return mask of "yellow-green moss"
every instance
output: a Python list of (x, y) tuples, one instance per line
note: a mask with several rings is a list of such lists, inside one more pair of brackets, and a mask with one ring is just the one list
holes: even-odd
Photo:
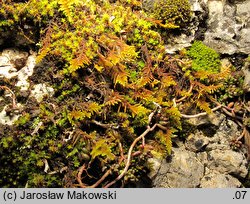
[(164, 21), (162, 22), (166, 24), (172, 24), (181, 27), (186, 26), (189, 21), (191, 16), (191, 12), (190, 5), (188, 0), (153, 0), (155, 1), (150, 0), (146, 0), (144, 1), (143, 2), (143, 8), (151, 14), (153, 18)]
[(214, 50), (211, 48), (210, 48), (204, 44), (200, 41), (195, 41), (190, 48), (187, 53), (189, 57), (190, 57), (193, 59), (192, 64), (192, 69), (196, 71), (203, 70), (213, 73), (218, 73), (220, 70), (221, 63), (219, 54)]

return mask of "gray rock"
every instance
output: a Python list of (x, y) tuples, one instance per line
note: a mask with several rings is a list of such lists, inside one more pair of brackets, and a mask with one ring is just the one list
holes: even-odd
[(172, 161), (171, 162), (163, 161), (163, 162), (157, 176), (156, 177), (153, 182), (154, 187), (177, 188), (193, 188), (198, 186), (200, 182), (200, 180), (203, 176), (204, 172), (204, 167), (202, 163), (197, 159), (195, 153), (179, 148), (178, 149), (174, 148), (173, 149), (174, 153), (172, 157)]
[(202, 150), (202, 148), (204, 148), (209, 142), (209, 138), (205, 136), (204, 135), (201, 131), (196, 131), (193, 135), (193, 133), (190, 134), (185, 142), (186, 149), (194, 152), (198, 152)]
[(227, 118), (221, 114), (217, 113), (217, 122), (210, 121), (210, 126), (213, 122), (217, 132), (211, 137), (205, 136), (202, 129), (204, 124), (209, 127), (209, 120), (205, 119), (205, 123), (196, 123), (196, 129), (189, 135), (184, 143), (179, 140), (178, 143), (178, 148), (173, 148), (173, 154), (171, 158), (160, 162), (159, 161), (155, 162), (156, 165), (151, 175), (152, 182), (154, 187), (179, 188), (199, 187), (206, 188), (217, 188), (242, 187), (241, 182), (236, 178), (245, 178), (248, 172), (247, 165), (247, 160), (244, 154), (243, 148), (237, 152), (232, 150), (231, 145), (232, 139), (240, 136), (242, 130), (238, 126), (235, 122)]
[(200, 183), (200, 187), (203, 188), (237, 188), (242, 186), (242, 185), (239, 180), (235, 178), (230, 175), (226, 174), (222, 174), (219, 172), (213, 170), (213, 171), (206, 169), (206, 172), (204, 176), (201, 180)]
[(162, 164), (163, 160), (164, 159), (154, 158), (149, 158), (147, 162), (148, 166), (150, 170), (150, 171), (148, 175), (148, 176), (150, 179), (154, 179), (157, 175)]
[(250, 6), (250, 0), (242, 1), (237, 1), (230, 3), (227, 1), (222, 1), (212, 0), (207, 2), (207, 6), (209, 11), (209, 15), (207, 23), (207, 31), (205, 32), (205, 36), (204, 43), (215, 50), (220, 53), (227, 54), (242, 53), (246, 53), (246, 54), (250, 53), (250, 34), (249, 36), (250, 28), (250, 14), (249, 10)]
[(241, 131), (238, 129), (238, 125), (236, 123), (229, 119), (224, 119), (221, 124), (217, 130), (215, 135), (211, 138), (209, 143), (206, 147), (206, 151), (209, 151), (217, 149), (220, 150), (227, 150), (231, 149), (231, 143), (233, 139), (235, 139), (241, 135)]
[(234, 150), (220, 150), (216, 149), (218, 150), (213, 150), (209, 152), (208, 153), (208, 163), (207, 167), (210, 169), (215, 170), (221, 173), (226, 173), (234, 175), (236, 175), (243, 178), (246, 177), (247, 173), (248, 173), (247, 166), (247, 162), (245, 157), (242, 153), (233, 151)]
[[(205, 19), (207, 14), (207, 11), (204, 2), (196, 0), (189, 0), (192, 13), (192, 16), (190, 21), (186, 27), (181, 29), (181, 32), (177, 33), (170, 30), (167, 31), (168, 35), (166, 41), (167, 39), (166, 47), (165, 45), (166, 51), (166, 52), (171, 54), (186, 47), (187, 47), (191, 46), (191, 42), (195, 39), (196, 32), (198, 31), (201, 21), (202, 23)], [(154, 5), (157, 5), (157, 0), (143, 0), (142, 2), (142, 6), (145, 12), (150, 14), (150, 13), (154, 12)]]
[(244, 90), (248, 92), (250, 92), (250, 61), (246, 61), (246, 62), (243, 68), (242, 69), (242, 70), (244, 74), (244, 83), (243, 87), (244, 85)]
[(188, 119), (187, 121), (190, 125), (199, 126), (208, 124), (211, 125), (211, 124), (215, 126), (219, 126), (225, 118), (226, 117), (218, 112), (215, 112), (213, 113), (205, 116), (193, 118)]

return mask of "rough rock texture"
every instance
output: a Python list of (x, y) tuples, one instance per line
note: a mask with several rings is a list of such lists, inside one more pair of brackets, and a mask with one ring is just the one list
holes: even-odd
[(9, 48), (11, 49), (7, 49), (3, 50), (0, 56), (0, 68), (1, 66), (0, 73), (0, 78), (4, 77), (9, 79), (17, 76), (18, 80), (16, 84), (16, 86), (20, 87), (22, 91), (23, 90), (27, 90), (29, 86), (28, 77), (32, 75), (36, 63), (35, 58), (36, 54), (34, 53), (33, 52), (30, 56), (27, 52), (18, 51), (20, 50)]
[[(5, 78), (10, 79), (17, 77), (17, 81), (15, 85), (20, 88), (20, 93), (32, 91), (29, 97), (34, 97), (40, 103), (45, 96), (52, 96), (54, 93), (54, 89), (44, 84), (40, 84), (30, 85), (29, 77), (33, 75), (34, 69), (36, 65), (36, 53), (33, 52), (29, 54), (29, 53), (12, 48), (8, 48), (3, 50), (0, 54), (0, 80)], [(4, 94), (0, 99), (0, 124), (8, 125), (12, 125), (20, 116), (20, 112), (24, 104), (17, 103), (19, 102), (12, 96), (16, 94), (12, 90), (8, 90), (8, 86), (5, 90)], [(8, 107), (13, 105), (13, 101), (17, 104), (12, 116), (8, 115), (7, 112)], [(6, 99), (12, 99), (10, 100), (12, 103), (7, 104), (1, 101), (6, 101)]]
[(155, 186), (155, 187), (174, 188), (180, 188), (184, 187), (191, 188), (197, 187), (199, 185), (200, 181), (204, 174), (204, 167), (202, 163), (195, 157), (195, 153), (179, 148), (174, 148), (173, 150), (173, 154), (171, 160), (172, 161), (167, 161), (163, 160), (161, 164), (161, 166), (156, 177), (155, 178), (153, 182)]
[(200, 187), (203, 188), (215, 188), (213, 187), (222, 188), (231, 188), (240, 187), (241, 185), (241, 184), (238, 179), (235, 178), (230, 175), (221, 173), (216, 171), (212, 171), (206, 168), (205, 173), (205, 174), (201, 180), (200, 183)]
[[(191, 7), (192, 12), (193, 12), (191, 21), (188, 25), (183, 31), (178, 33), (169, 34), (166, 46), (166, 52), (172, 53), (185, 47), (189, 47), (194, 39), (204, 39), (204, 43), (208, 46), (214, 49), (218, 52), (224, 54), (228, 54), (241, 53), (250, 54), (250, 14), (249, 10), (250, 6), (250, 0), (240, 1), (214, 0), (189, 0)], [(143, 0), (144, 4), (145, 11), (152, 9), (154, 4), (158, 0)]]
[(209, 10), (209, 15), (207, 23), (207, 30), (205, 36), (204, 43), (215, 50), (220, 53), (230, 54), (239, 53), (246, 53), (246, 54), (250, 53), (250, 14), (249, 10), (250, 6), (250, 0), (240, 1), (224, 1), (212, 0), (207, 2), (208, 12)]
[(217, 149), (208, 152), (208, 163), (207, 165), (209, 169), (216, 170), (219, 172), (224, 173), (226, 173), (238, 176), (244, 178), (247, 174), (247, 168), (246, 170), (247, 162), (242, 153), (236, 152), (232, 150), (221, 150)]
[(153, 164), (157, 164), (150, 174), (150, 177), (153, 181), (153, 187), (175, 187), (188, 188), (192, 187), (213, 188), (241, 187), (242, 185), (238, 179), (246, 177), (248, 172), (247, 165), (247, 161), (244, 147), (236, 151), (231, 148), (231, 140), (237, 137), (242, 133), (238, 129), (238, 125), (221, 114), (217, 113), (213, 116), (204, 117), (200, 120), (189, 120), (190, 124), (195, 127), (193, 132), (189, 134), (184, 143), (180, 141), (176, 142), (179, 147), (177, 148), (173, 148), (173, 154), (167, 159), (151, 161)]
[[(191, 42), (195, 39), (198, 30), (200, 26), (206, 18), (207, 13), (206, 8), (203, 4), (196, 0), (189, 0), (191, 8), (192, 14), (190, 22), (188, 22), (186, 27), (182, 28), (182, 32), (177, 32), (179, 33), (168, 31), (168, 35), (167, 39), (164, 39), (167, 41), (166, 46), (166, 52), (171, 53), (173, 53), (178, 50), (181, 50), (182, 48), (191, 46)], [(150, 13), (150, 11), (154, 6), (155, 2), (156, 3), (156, 5), (158, 0), (143, 0), (142, 3), (143, 7), (145, 11)]]
[(245, 91), (250, 92), (250, 59), (248, 62), (247, 60), (243, 68), (242, 69), (242, 70), (244, 74), (244, 87)]

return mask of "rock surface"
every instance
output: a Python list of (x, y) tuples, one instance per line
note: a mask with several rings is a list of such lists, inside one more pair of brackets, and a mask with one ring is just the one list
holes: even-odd
[(250, 0), (240, 1), (226, 1), (210, 0), (212, 1), (207, 1), (207, 5), (209, 13), (207, 23), (207, 31), (205, 32), (205, 36), (204, 43), (215, 50), (220, 53), (227, 54), (242, 53), (246, 53), (246, 54), (250, 53), (250, 14), (249, 10), (250, 6)]
[(206, 169), (205, 173), (203, 177), (200, 182), (200, 187), (203, 188), (215, 188), (213, 187), (220, 188), (230, 188), (241, 187), (241, 184), (238, 179), (235, 178), (230, 175), (221, 173), (219, 172), (207, 169)]
[[(197, 33), (200, 26), (200, 24), (202, 24), (206, 17), (207, 13), (206, 9), (199, 1), (195, 0), (189, 0), (192, 13), (192, 16), (190, 22), (188, 22), (186, 27), (182, 29), (182, 32), (177, 32), (179, 33), (168, 31), (168, 35), (166, 41), (167, 41), (166, 46), (166, 52), (170, 53), (174, 53), (175, 51), (183, 49), (185, 47), (190, 47), (192, 42), (195, 38)], [(150, 13), (150, 11), (154, 8), (154, 4), (158, 4), (157, 3), (158, 0), (143, 0), (142, 2), (143, 8), (145, 11)]]
[[(208, 116), (203, 118), (202, 120), (192, 121), (190, 122), (197, 128), (186, 138), (185, 142), (177, 141), (179, 148), (173, 148), (173, 152), (170, 157), (159, 162), (159, 160), (152, 162), (158, 164), (156, 169), (155, 167), (150, 174), (153, 181), (153, 187), (180, 188), (191, 188), (195, 187), (208, 188), (221, 188), (242, 187), (242, 183), (237, 179), (246, 177), (248, 172), (246, 155), (243, 147), (236, 151), (232, 149), (231, 144), (232, 139), (238, 137), (240, 134), (237, 124), (218, 113), (215, 114), (219, 117)], [(209, 128), (203, 134), (202, 129), (205, 123), (208, 126), (213, 124), (212, 128), (216, 129), (216, 133), (211, 133), (211, 135), (207, 135), (209, 132)]]
[(242, 69), (242, 70), (244, 74), (244, 88), (246, 92), (250, 92), (250, 60), (246, 61), (246, 62), (243, 68)]
[(168, 188), (193, 188), (197, 187), (200, 183), (200, 179), (203, 177), (204, 173), (204, 167), (202, 163), (195, 157), (195, 153), (179, 148), (174, 148), (173, 150), (173, 154), (171, 160), (172, 161), (167, 161), (163, 160), (160, 168), (157, 175), (154, 180), (153, 183), (155, 187)]
[[(175, 33), (170, 33), (167, 40), (166, 49), (167, 53), (172, 53), (185, 47), (189, 47), (192, 41), (198, 38), (199, 40), (204, 38), (204, 43), (208, 46), (214, 49), (218, 52), (223, 54), (227, 54), (231, 55), (237, 53), (241, 53), (250, 54), (250, 14), (249, 10), (250, 6), (250, 0), (240, 1), (212, 0), (189, 0), (191, 6), (191, 10), (193, 13), (191, 22), (188, 25), (183, 31), (177, 34)], [(143, 0), (144, 4), (145, 11), (152, 9), (153, 5), (158, 1), (156, 0)]]
[[(40, 103), (45, 96), (52, 96), (54, 93), (54, 89), (44, 84), (40, 84), (30, 85), (29, 77), (33, 75), (33, 72), (36, 65), (36, 53), (32, 53), (30, 54), (13, 48), (9, 48), (3, 50), (0, 54), (0, 79), (8, 78), (7, 79), (17, 78), (17, 83), (16, 81), (15, 86), (20, 88), (20, 92), (30, 92), (27, 90), (31, 89), (31, 93), (30, 93), (29, 97), (34, 97)], [(15, 97), (15, 93), (6, 86), (4, 96), (0, 98), (0, 102), (8, 98), (12, 99), (12, 104), (4, 105), (2, 108), (0, 105), (0, 124), (11, 125), (19, 118), (21, 109), (22, 109), (23, 105), (18, 102)], [(12, 115), (8, 115), (7, 110), (9, 106), (16, 106), (14, 111)]]

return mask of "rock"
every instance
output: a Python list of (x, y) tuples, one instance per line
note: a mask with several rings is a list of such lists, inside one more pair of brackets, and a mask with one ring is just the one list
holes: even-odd
[[(203, 1), (202, 3), (196, 0), (189, 0), (191, 12), (192, 13), (188, 23), (186, 24), (189, 25), (183, 28), (179, 29), (177, 33), (175, 29), (172, 33), (170, 28), (167, 32), (168, 33), (166, 41), (167, 41), (166, 46), (165, 45), (166, 52), (171, 54), (186, 47), (187, 47), (191, 46), (191, 42), (195, 39), (196, 32), (198, 31), (200, 24), (202, 24), (205, 19), (207, 15), (207, 13), (206, 9), (203, 5)], [(143, 0), (142, 2), (142, 6), (146, 13), (150, 13), (154, 12), (155, 5), (157, 5), (158, 0)]]
[[(197, 187), (206, 188), (242, 187), (241, 182), (237, 179), (246, 177), (248, 173), (247, 163), (247, 159), (244, 153), (244, 148), (242, 148), (237, 151), (232, 150), (231, 143), (232, 139), (241, 135), (241, 130), (236, 123), (222, 115), (221, 113), (217, 112), (217, 118), (213, 120), (203, 119), (201, 123), (198, 121), (192, 125), (195, 127), (194, 131), (189, 134), (185, 141), (178, 140), (178, 147), (173, 147), (173, 153), (170, 158), (161, 162), (155, 162), (156, 166), (152, 168), (154, 172), (150, 173), (152, 181), (154, 187), (181, 188), (193, 188)], [(211, 134), (209, 137), (204, 134), (204, 129), (212, 125), (212, 122), (216, 130), (215, 134)]]
[[(8, 105), (6, 105), (0, 113), (0, 124), (5, 125), (13, 125), (16, 120), (20, 117), (20, 114), (17, 112), (16, 114), (15, 112), (13, 116), (9, 116), (6, 111), (6, 110), (8, 107)], [(21, 108), (21, 104), (17, 104), (19, 108)]]
[(238, 176), (243, 178), (246, 177), (246, 176), (248, 172), (247, 167), (247, 163), (246, 159), (242, 153), (236, 152), (232, 150), (220, 150), (216, 149), (218, 150), (213, 150), (209, 152), (208, 153), (208, 163), (207, 167), (210, 169), (215, 170), (222, 173), (226, 173)]
[(207, 24), (207, 30), (204, 36), (205, 36), (204, 43), (208, 46), (214, 49), (218, 52), (224, 54), (245, 53), (247, 54), (250, 53), (250, 34), (249, 36), (250, 28), (250, 14), (249, 10), (250, 6), (250, 0), (230, 2), (226, 1), (211, 0), (207, 2), (207, 6), (209, 12)]
[(209, 142), (209, 138), (205, 136), (204, 135), (201, 131), (197, 131), (195, 134), (191, 133), (188, 137), (186, 141), (185, 140), (185, 145), (188, 150), (195, 152), (201, 151), (203, 147), (204, 148)]
[(212, 138), (210, 138), (210, 142), (209, 143), (206, 147), (206, 151), (209, 151), (217, 149), (222, 150), (226, 150), (231, 149), (231, 141), (241, 135), (241, 131), (238, 130), (238, 125), (234, 122), (229, 119), (224, 119), (221, 124)]
[(204, 167), (202, 163), (197, 159), (196, 158), (195, 153), (179, 148), (173, 148), (172, 162), (163, 161), (157, 175), (153, 181), (153, 186), (155, 187), (174, 188), (194, 188), (198, 186), (200, 182), (200, 180), (203, 176), (204, 172)]
[[(26, 52), (21, 51), (17, 49), (10, 48), (8, 49), (4, 49), (0, 55), (0, 78), (5, 78), (10, 79), (15, 77), (18, 79), (14, 86), (20, 87), (20, 95), (26, 98), (34, 96), (38, 102), (41, 102), (45, 96), (51, 97), (54, 93), (54, 89), (44, 84), (38, 84), (34, 85), (29, 97), (30, 89), (29, 77), (32, 76), (36, 63), (36, 52), (30, 54), (30, 55)], [(18, 119), (20, 115), (20, 111), (23, 106), (22, 104), (18, 103), (17, 99), (15, 99), (16, 105), (15, 109), (11, 108), (11, 116), (7, 111), (8, 105), (2, 101), (7, 97), (11, 97), (12, 101), (12, 95), (7, 91), (10, 96), (6, 95), (2, 98), (0, 98), (1, 105), (0, 114), (0, 124), (7, 125), (12, 125)]]
[(54, 89), (51, 87), (49, 87), (44, 84), (36, 84), (31, 91), (31, 95), (29, 96), (33, 97), (31, 96), (35, 97), (38, 102), (41, 102), (45, 96), (52, 97), (54, 93)]
[(148, 175), (148, 176), (150, 179), (154, 179), (156, 176), (157, 175), (162, 163), (162, 159), (154, 158), (149, 158), (147, 162), (149, 167), (150, 171)]
[(203, 188), (237, 188), (242, 186), (242, 185), (239, 180), (235, 178), (230, 175), (226, 174), (222, 174), (219, 172), (213, 170), (213, 171), (206, 169), (206, 172), (204, 176), (201, 180), (200, 183), (200, 187)]
[(244, 74), (244, 82), (243, 87), (246, 92), (250, 92), (250, 60), (247, 60), (243, 68), (242, 69), (242, 70)]
[(218, 112), (214, 112), (214, 113), (207, 115), (201, 117), (191, 118), (185, 121), (187, 122), (191, 125), (195, 126), (208, 125), (208, 124), (211, 125), (211, 124), (218, 127), (222, 122), (225, 118), (226, 117)]
[[(4, 77), (9, 79), (15, 77), (19, 78), (18, 79), (18, 83), (17, 81), (16, 86), (20, 87), (21, 91), (23, 91), (28, 90), (29, 86), (28, 77), (32, 75), (33, 74), (33, 70), (35, 66), (36, 62), (36, 53), (32, 53), (32, 54), (28, 56), (28, 53), (15, 49), (9, 48), (11, 49), (7, 49), (3, 50), (0, 56), (0, 78)], [(23, 68), (19, 66), (24, 65)]]

